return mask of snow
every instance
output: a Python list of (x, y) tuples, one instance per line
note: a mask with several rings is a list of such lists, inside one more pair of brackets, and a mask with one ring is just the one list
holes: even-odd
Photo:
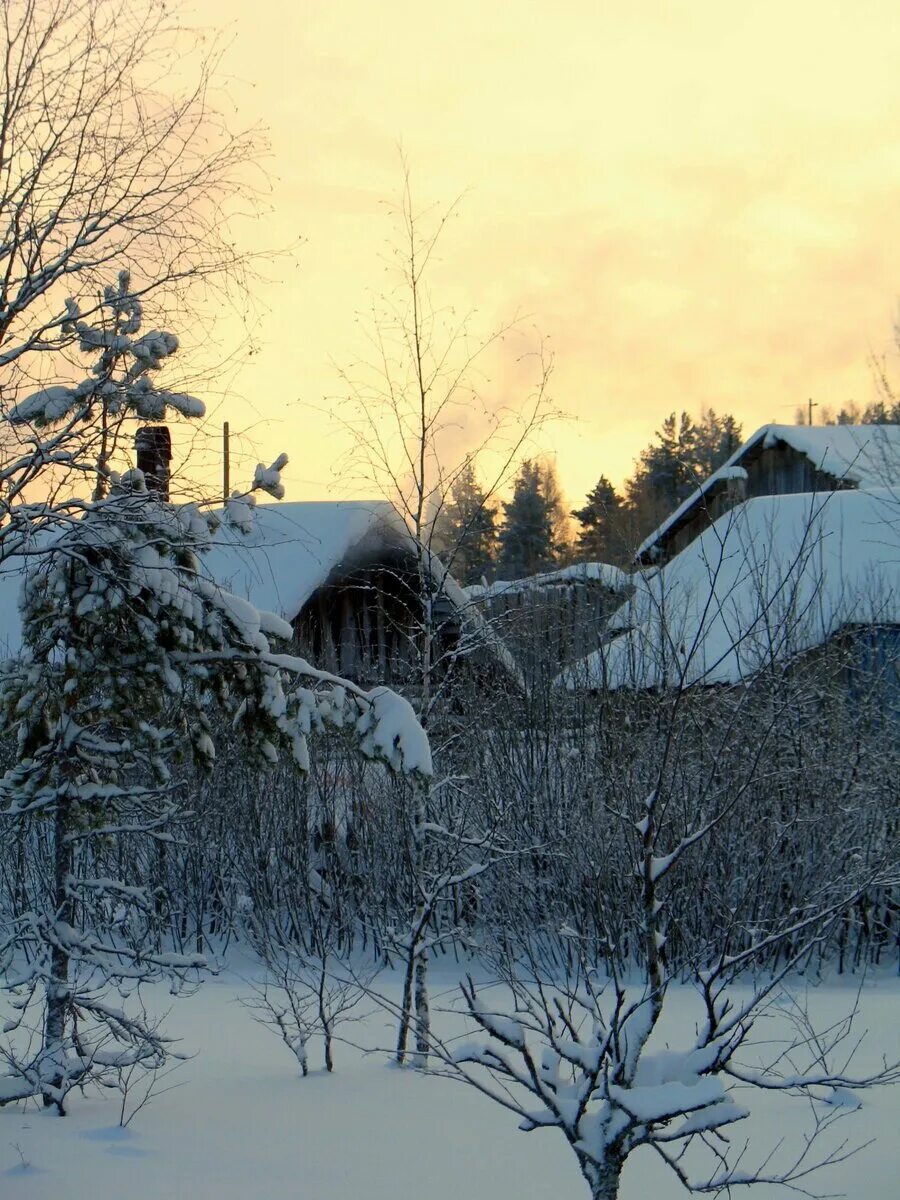
[(716, 471), (705, 480), (642, 542), (635, 555), (635, 561), (640, 560), (672, 528), (719, 483), (731, 479), (747, 478), (747, 473), (739, 464), (747, 453), (762, 442), (764, 448), (770, 449), (783, 442), (808, 458), (816, 468), (861, 490), (884, 489), (900, 484), (900, 426), (885, 425), (841, 426), (803, 426), (770, 424), (760, 428)]
[(722, 1081), (716, 1077), (705, 1077), (686, 1082), (671, 1080), (655, 1085), (636, 1085), (627, 1089), (610, 1084), (609, 1097), (643, 1124), (650, 1124), (674, 1115), (712, 1107), (726, 1099)]
[[(159, 1082), (159, 1091), (126, 1129), (118, 1128), (119, 1104), (114, 1094), (73, 1094), (65, 1120), (32, 1106), (0, 1108), (0, 1191), (12, 1200), (100, 1200), (120, 1196), (133, 1200), (241, 1200), (264, 1192), (267, 1200), (350, 1200), (403, 1200), (425, 1194), (431, 1200), (535, 1200), (580, 1200), (587, 1193), (571, 1152), (557, 1131), (518, 1132), (516, 1117), (473, 1092), (441, 1078), (389, 1067), (387, 1053), (368, 1054), (340, 1043), (336, 1049), (336, 1072), (299, 1078), (293, 1055), (236, 1000), (252, 996), (249, 964), (236, 962), (193, 995), (171, 999), (160, 989), (156, 996), (180, 1051), (196, 1055)], [(896, 1193), (898, 1089), (862, 1093), (862, 1110), (849, 1113), (834, 1131), (833, 1144), (848, 1136), (853, 1144), (877, 1139), (859, 1155), (812, 1181), (827, 1193), (844, 1193), (856, 1200), (882, 1200)], [(750, 1118), (738, 1127), (734, 1140), (765, 1148), (781, 1138), (796, 1142), (803, 1106), (774, 1094), (753, 1105)], [(864, 987), (860, 1020), (889, 1059), (900, 1054), (896, 1017), (898, 980), (882, 977)], [(638, 1151), (625, 1166), (620, 1200), (678, 1195), (677, 1185), (651, 1151)], [(835, 983), (810, 989), (809, 1000), (820, 1025), (832, 1023), (853, 1004), (854, 987)], [(351, 1039), (366, 1047), (387, 1047), (395, 1031), (392, 1018), (377, 1009), (349, 1029)], [(664, 1033), (691, 1037), (695, 1015), (690, 990), (672, 987), (666, 1000), (676, 1014)], [(754, 1200), (776, 1200), (784, 1190), (763, 1186), (753, 1189)], [(442, 990), (454, 980), (439, 963), (432, 976)], [(399, 976), (384, 984), (389, 995), (399, 995)], [(319, 1060), (315, 1037), (309, 1042), (311, 1064)], [(751, 1150), (741, 1168), (758, 1160)]]
[[(345, 574), (382, 560), (392, 554), (417, 555), (416, 542), (392, 505), (385, 501), (289, 502), (256, 506), (246, 523), (248, 533), (222, 526), (211, 549), (203, 558), (204, 567), (221, 587), (250, 601), (256, 608), (288, 620), (294, 619), (315, 591), (335, 573)], [(502, 640), (472, 604), (466, 589), (462, 589), (435, 555), (427, 554), (427, 568), (439, 588), (472, 631), (472, 637), (489, 648), (511, 674), (518, 677), (518, 667)]]
[(748, 680), (771, 660), (782, 662), (829, 639), (844, 626), (900, 624), (900, 497), (884, 489), (761, 497), (750, 500), (723, 515), (662, 569), (634, 575), (635, 593), (611, 618), (610, 629), (619, 634), (559, 678), (566, 687), (655, 687), (680, 683), (736, 683)]
[(470, 601), (489, 600), (502, 595), (512, 595), (534, 590), (560, 588), (577, 584), (597, 583), (610, 591), (618, 593), (626, 591), (630, 585), (631, 577), (615, 565), (599, 562), (586, 562), (573, 564), (557, 570), (511, 581), (498, 580), (488, 584), (471, 585), (461, 589)]
[(383, 502), (290, 502), (255, 506), (251, 533), (243, 535), (222, 526), (210, 551), (204, 557), (204, 567), (220, 585), (259, 608), (291, 621), (337, 566), (349, 570), (370, 560), (387, 547), (407, 546), (409, 537), (390, 504)]

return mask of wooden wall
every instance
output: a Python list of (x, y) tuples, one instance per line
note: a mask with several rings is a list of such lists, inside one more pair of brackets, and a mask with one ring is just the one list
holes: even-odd
[(774, 447), (764, 447), (762, 443), (751, 449), (739, 464), (748, 473), (745, 481), (727, 480), (696, 504), (679, 524), (668, 531), (658, 542), (659, 552), (655, 558), (646, 553), (641, 561), (662, 564), (674, 557), (724, 513), (745, 499), (763, 496), (832, 491), (854, 486), (818, 469), (808, 458), (780, 440)]
[[(328, 582), (316, 591), (293, 622), (299, 650), (316, 665), (366, 686), (383, 683), (401, 686), (415, 676), (422, 636), (422, 602), (419, 594), (418, 577), (410, 564), (401, 560), (372, 565)], [(458, 637), (458, 622), (447, 618), (441, 628), (441, 641), (446, 642)]]

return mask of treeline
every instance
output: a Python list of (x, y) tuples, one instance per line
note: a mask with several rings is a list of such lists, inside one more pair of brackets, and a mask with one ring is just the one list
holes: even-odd
[[(670, 414), (635, 460), (635, 467), (619, 492), (604, 473), (579, 508), (568, 510), (554, 462), (544, 459), (526, 459), (520, 464), (509, 501), (502, 501), (480, 485), (474, 465), (469, 461), (454, 481), (433, 524), (434, 547), (461, 583), (523, 578), (576, 562), (597, 561), (628, 567), (638, 546), (703, 480), (725, 462), (742, 444), (742, 425), (732, 414), (719, 415), (710, 407), (696, 419), (685, 411)], [(900, 424), (900, 402), (884, 383), (884, 396), (863, 408), (851, 402), (836, 413), (825, 407), (816, 414), (822, 424)], [(799, 426), (808, 423), (808, 409), (798, 408), (794, 418)]]
[(467, 462), (452, 484), (433, 526), (433, 544), (461, 583), (528, 577), (578, 561), (600, 561), (627, 566), (637, 545), (708, 475), (724, 462), (741, 444), (741, 424), (731, 415), (708, 409), (696, 420), (686, 412), (670, 414), (637, 458), (634, 471), (619, 493), (607, 477), (602, 474), (580, 508), (568, 510), (554, 463), (548, 460), (527, 459), (520, 464), (509, 501), (502, 501), (482, 488), (473, 463)]
[[(900, 400), (895, 397), (886, 378), (882, 375), (880, 379), (883, 395), (869, 405), (862, 407), (852, 401), (835, 412), (828, 406), (821, 407), (816, 415), (822, 425), (853, 425), (868, 424), (875, 425), (900, 424)], [(810, 407), (797, 407), (795, 414), (795, 423), (799, 425), (809, 425)], [(819, 408), (818, 404), (812, 407)]]

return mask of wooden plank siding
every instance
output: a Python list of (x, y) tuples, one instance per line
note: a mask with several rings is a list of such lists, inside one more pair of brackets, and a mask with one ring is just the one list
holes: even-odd
[(701, 533), (731, 508), (747, 499), (762, 496), (831, 491), (852, 488), (854, 484), (817, 469), (808, 457), (780, 440), (775, 446), (766, 448), (762, 442), (750, 448), (739, 464), (746, 472), (746, 480), (727, 478), (709, 490), (680, 520), (663, 534), (656, 545), (656, 555), (642, 555), (642, 561), (662, 565), (679, 553)]
[[(311, 660), (364, 686), (371, 686), (380, 683), (401, 687), (414, 676), (422, 625), (422, 604), (418, 588), (418, 576), (409, 562), (399, 561), (375, 564), (329, 580), (313, 594), (293, 622), (298, 650)], [(459, 622), (453, 613), (446, 613), (440, 621), (439, 644), (444, 650), (459, 637)]]

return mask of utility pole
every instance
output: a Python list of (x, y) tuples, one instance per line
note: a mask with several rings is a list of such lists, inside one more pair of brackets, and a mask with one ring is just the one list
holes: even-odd
[(229, 422), (225, 421), (223, 427), (223, 503), (227, 503), (230, 495), (230, 433)]
[(811, 426), (813, 425), (813, 408), (818, 406), (818, 404), (813, 402), (812, 398), (809, 398), (808, 403), (808, 425)]

